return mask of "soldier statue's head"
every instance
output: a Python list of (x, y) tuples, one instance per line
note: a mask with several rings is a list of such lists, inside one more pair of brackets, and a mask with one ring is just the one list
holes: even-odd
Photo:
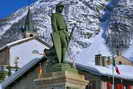
[(60, 3), (56, 5), (56, 12), (61, 13), (62, 13), (63, 9), (64, 9), (64, 5)]

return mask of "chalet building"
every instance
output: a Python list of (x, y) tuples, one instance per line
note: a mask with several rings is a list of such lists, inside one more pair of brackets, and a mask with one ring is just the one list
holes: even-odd
[(3, 47), (1, 48), (0, 49), (0, 65), (6, 65), (15, 66), (16, 59), (18, 62), (18, 67), (22, 67), (26, 64), (33, 59), (37, 57), (41, 57), (42, 55), (32, 53), (34, 52), (32, 51), (37, 50), (41, 53), (43, 53), (44, 49), (48, 49), (50, 46), (46, 43), (40, 39), (39, 38), (31, 37), (27, 37), (29, 38), (25, 38), (14, 42), (9, 43)]
[[(116, 68), (114, 69), (117, 71), (115, 71), (117, 75), (123, 75), (124, 74), (123, 70), (124, 71), (128, 70), (127, 74), (126, 72), (125, 75), (130, 74), (133, 67), (133, 62), (131, 61), (130, 61), (119, 53), (118, 53), (116, 57), (111, 57), (107, 56), (109, 57), (103, 56), (100, 54), (96, 55), (95, 58), (95, 65), (106, 67), (113, 64), (113, 58), (115, 63), (116, 67), (115, 65)], [(133, 87), (132, 85), (128, 86), (127, 84), (125, 85), (123, 85), (122, 81), (120, 84), (116, 84), (115, 87), (115, 89), (132, 89)], [(112, 89), (112, 85), (111, 82), (104, 81), (104, 83), (103, 81), (101, 85), (103, 88), (101, 89)], [(104, 71), (106, 72), (109, 70)]]
[[(120, 65), (121, 64), (129, 65), (133, 66), (133, 62), (127, 59), (126, 57), (122, 56), (116, 56), (115, 59), (116, 64)], [(110, 60), (106, 61), (109, 63), (107, 64), (112, 64), (112, 61), (108, 61)]]
[[(104, 66), (111, 65), (113, 62), (112, 57), (108, 56), (103, 56), (100, 54), (99, 54), (95, 56), (95, 64), (97, 65)], [(118, 56), (114, 57), (115, 62), (117, 65), (121, 65), (121, 64), (133, 66), (133, 62), (129, 60), (125, 57), (121, 55), (116, 55)]]
[[(79, 64), (75, 64), (75, 67), (72, 66), (70, 62), (69, 66), (70, 64), (69, 70), (72, 68), (74, 68), (78, 71), (76, 72), (74, 71), (56, 72), (53, 70), (51, 70), (55, 72), (49, 73), (47, 71), (47, 66), (48, 66), (46, 57), (42, 57), (44, 58), (40, 58), (31, 61), (15, 73), (8, 78), (3, 82), (2, 83), (2, 89), (112, 89), (112, 72), (111, 68), (103, 66), (98, 65), (90, 66), (86, 66)], [(132, 75), (128, 76), (127, 72), (122, 71), (120, 66), (118, 66), (120, 69), (121, 74), (114, 73), (115, 89), (133, 89), (133, 77), (132, 73), (128, 72), (128, 73)], [(125, 69), (124, 70), (127, 68), (133, 70), (133, 66), (129, 66), (123, 65)], [(52, 69), (52, 65), (50, 68)], [(59, 66), (58, 67), (59, 69)], [(71, 88), (72, 87), (74, 88)]]

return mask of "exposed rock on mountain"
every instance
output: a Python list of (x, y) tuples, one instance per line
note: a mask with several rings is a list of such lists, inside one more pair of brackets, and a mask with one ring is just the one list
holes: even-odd
[(130, 0), (120, 0), (117, 5), (113, 10), (109, 23), (109, 25), (107, 35), (107, 44), (110, 48), (113, 53), (114, 53), (118, 51), (122, 51), (121, 52), (128, 48), (130, 45), (131, 43), (132, 45), (133, 35), (133, 16), (132, 18), (133, 14), (133, 6), (130, 4), (133, 4), (133, 2)]

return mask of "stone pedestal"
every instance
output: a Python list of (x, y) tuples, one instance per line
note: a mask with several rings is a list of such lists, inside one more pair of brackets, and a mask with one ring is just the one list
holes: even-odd
[[(58, 64), (53, 66), (54, 68), (54, 69), (52, 72), (50, 69), (50, 72), (47, 72), (45, 73), (43, 78), (33, 80), (35, 81), (35, 84), (37, 84), (37, 89), (85, 89), (85, 88), (88, 83), (88, 82), (89, 81), (85, 80), (85, 76), (84, 75), (79, 73), (75, 68), (70, 68), (70, 66), (66, 64), (65, 65), (63, 64)], [(51, 69), (53, 69), (52, 66)]]

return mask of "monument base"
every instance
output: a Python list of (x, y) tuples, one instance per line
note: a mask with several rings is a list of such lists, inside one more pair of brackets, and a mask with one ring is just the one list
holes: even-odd
[(79, 73), (77, 69), (71, 67), (71, 65), (67, 64), (56, 64), (50, 67), (52, 68), (47, 72), (45, 73), (43, 78), (33, 80), (35, 81), (35, 84), (37, 84), (37, 89), (85, 89), (86, 85), (89, 83), (86, 79), (85, 81), (85, 76), (83, 74)]
[(62, 71), (63, 72), (64, 71), (77, 72), (79, 71), (71, 65), (67, 63), (59, 63), (52, 65), (48, 65), (46, 69), (46, 72), (61, 72)]

